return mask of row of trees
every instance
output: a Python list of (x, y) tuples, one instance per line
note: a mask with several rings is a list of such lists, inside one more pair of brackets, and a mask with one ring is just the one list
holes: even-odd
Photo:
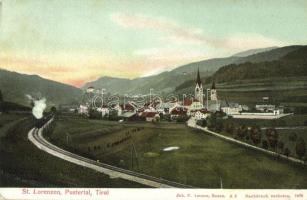
[[(248, 127), (244, 125), (237, 126), (233, 123), (225, 120), (223, 120), (223, 115), (218, 113), (212, 115), (206, 120), (198, 121), (197, 124), (201, 126), (207, 126), (211, 130), (218, 132), (223, 132), (232, 135), (233, 138), (252, 144), (256, 146), (259, 146), (265, 149), (270, 149), (278, 153), (285, 154), (283, 155), (290, 156), (292, 153), (290, 148), (285, 145), (284, 141), (281, 141), (278, 133), (275, 128), (270, 128), (266, 129), (264, 133), (262, 131), (259, 126)], [(305, 154), (306, 156), (306, 144), (303, 138), (298, 138), (296, 134), (291, 134), (288, 139), (293, 143), (289, 146), (295, 146), (292, 150), (296, 155), (299, 159), (306, 159)]]

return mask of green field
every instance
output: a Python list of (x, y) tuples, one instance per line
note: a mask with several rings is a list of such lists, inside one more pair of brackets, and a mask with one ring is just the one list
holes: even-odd
[(10, 128), (14, 127), (16, 124), (17, 123), (21, 121), (27, 117), (27, 115), (21, 114), (7, 114), (4, 113), (0, 114), (0, 138), (3, 137), (5, 137)]
[[(119, 179), (111, 179), (107, 176), (89, 169), (76, 165), (52, 156), (40, 150), (31, 143), (27, 138), (27, 133), (33, 126), (32, 116), (28, 116), (28, 118), (19, 122), (6, 131), (4, 137), (0, 138), (0, 187), (145, 187), (138, 184)], [(0, 122), (13, 122), (21, 116), (9, 115), (1, 115)], [(1, 131), (6, 126), (3, 126), (0, 130)]]
[[(156, 124), (146, 123), (137, 123), (129, 122), (121, 124), (117, 122), (99, 121), (92, 121), (85, 119), (63, 119), (57, 122), (57, 127), (52, 137), (54, 141), (62, 141), (62, 145), (65, 145), (65, 137), (63, 131), (68, 130), (71, 125), (77, 126), (79, 123), (82, 130), (86, 128), (89, 134), (89, 138), (85, 140), (79, 140), (72, 138), (67, 148), (72, 148), (77, 151), (104, 162), (124, 168), (142, 172), (153, 176), (160, 177), (197, 187), (208, 188), (220, 188), (220, 180), (222, 180), (224, 188), (307, 188), (307, 179), (306, 168), (284, 161), (274, 158), (262, 153), (244, 148), (235, 144), (229, 143), (200, 131), (193, 130), (187, 127), (183, 124), (167, 123)], [(124, 137), (129, 130), (131, 138), (113, 147), (107, 147), (107, 145), (120, 140)], [(162, 149), (171, 146), (177, 146), (181, 149), (174, 151), (166, 152)], [(117, 126), (121, 127), (113, 133), (108, 132), (104, 133), (104, 128), (116, 128)], [(71, 135), (83, 135), (78, 129), (74, 128), (74, 131), (70, 131)], [(136, 132), (131, 131), (137, 127), (142, 129)], [(135, 148), (135, 153), (133, 147), (133, 143)], [(134, 164), (132, 168), (132, 159)], [(91, 130), (87, 129), (89, 126)]]

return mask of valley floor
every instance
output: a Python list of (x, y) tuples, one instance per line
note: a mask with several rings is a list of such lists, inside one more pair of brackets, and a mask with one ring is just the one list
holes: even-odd
[[(60, 118), (57, 122), (56, 128), (51, 138), (53, 142), (92, 158), (117, 166), (189, 185), (204, 188), (219, 188), (222, 180), (224, 188), (296, 188), (307, 188), (307, 176), (305, 167), (297, 165), (271, 157), (260, 152), (253, 151), (222, 140), (213, 136), (204, 134), (203, 132), (188, 128), (185, 124), (167, 123), (162, 122), (157, 124), (127, 122), (123, 123), (83, 119), (77, 118)], [(171, 151), (162, 151), (168, 147), (179, 147), (179, 149)]]

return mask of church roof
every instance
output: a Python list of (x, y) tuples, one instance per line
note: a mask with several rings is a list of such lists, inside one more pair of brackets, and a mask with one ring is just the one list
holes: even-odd
[(201, 85), (202, 83), (200, 78), (199, 67), (198, 70), (197, 75), (196, 84)]

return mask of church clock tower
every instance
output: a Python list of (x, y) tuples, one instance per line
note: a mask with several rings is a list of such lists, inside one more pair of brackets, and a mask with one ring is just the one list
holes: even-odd
[(215, 80), (213, 80), (212, 85), (210, 92), (210, 99), (214, 101), (215, 101), (219, 100), (217, 98), (217, 93), (215, 85)]
[(196, 82), (195, 93), (195, 99), (198, 100), (203, 106), (203, 89), (201, 79), (200, 80), (199, 67), (198, 69)]

